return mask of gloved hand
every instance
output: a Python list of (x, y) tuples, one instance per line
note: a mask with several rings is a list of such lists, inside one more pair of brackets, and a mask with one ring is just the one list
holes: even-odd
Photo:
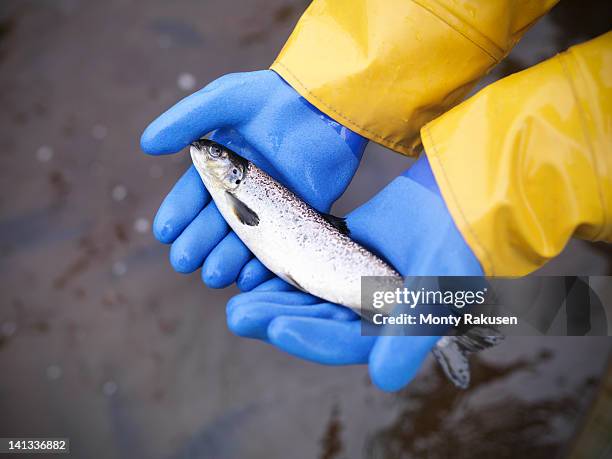
[[(274, 72), (267, 70), (254, 72), (225, 75), (178, 103), (150, 124), (141, 137), (141, 147), (145, 152), (153, 155), (175, 153), (210, 132), (216, 130), (211, 137), (250, 160), (291, 189), (318, 210), (326, 212), (347, 187), (359, 164), (367, 140), (331, 119), (311, 105)], [(204, 281), (209, 287), (219, 288), (227, 286), (236, 281), (242, 290), (249, 290), (272, 276), (230, 229), (212, 201), (193, 165), (179, 180), (163, 202), (154, 220), (153, 231), (159, 241), (172, 244), (170, 255), (171, 264), (178, 272), (189, 273), (203, 266), (202, 275)]]
[[(370, 376), (374, 383), (383, 390), (398, 390), (412, 379), (439, 337), (421, 336), (361, 336), (361, 325), (357, 315), (344, 307), (328, 303), (297, 290), (275, 277), (252, 291), (235, 296), (227, 304), (227, 321), (231, 330), (241, 336), (262, 339), (293, 355), (323, 364), (336, 365), (369, 363)], [(441, 196), (424, 153), (411, 168), (393, 181), (372, 199), (348, 215), (347, 222), (352, 238), (385, 258), (404, 276), (482, 276), (483, 272), (478, 261), (463, 239), (452, 219)]]

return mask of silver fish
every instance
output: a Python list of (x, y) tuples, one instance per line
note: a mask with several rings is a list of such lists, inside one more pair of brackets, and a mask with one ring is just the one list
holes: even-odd
[(340, 304), (359, 311), (361, 307), (361, 276), (401, 276), (393, 268), (347, 236), (346, 224), (342, 219), (319, 213), (255, 165), (220, 145), (207, 140), (202, 140), (191, 146), (191, 155), (195, 166), (221, 214), (244, 243), (265, 266), (281, 278), (295, 287), (331, 302)]
[[(330, 302), (346, 306), (367, 317), (369, 311), (361, 310), (361, 276), (383, 276), (392, 284), (387, 287), (402, 286), (401, 275), (387, 263), (350, 238), (344, 219), (318, 212), (285, 187), (256, 166), (229, 149), (211, 140), (201, 139), (191, 144), (190, 151), (192, 161), (218, 209), (229, 225), (245, 244), (264, 265), (282, 279), (299, 289)], [(459, 387), (467, 387), (469, 380), (469, 368), (466, 355), (493, 344), (482, 332), (475, 337), (464, 335), (460, 337), (448, 336), (441, 338), (433, 352), (448, 377)]]

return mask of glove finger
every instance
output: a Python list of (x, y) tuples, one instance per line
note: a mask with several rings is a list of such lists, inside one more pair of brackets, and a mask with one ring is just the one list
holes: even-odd
[(172, 243), (182, 232), (198, 215), (210, 200), (210, 196), (203, 184), (195, 168), (192, 165), (177, 182), (162, 203), (155, 217), (153, 225), (153, 232), (155, 237), (162, 243)]
[(248, 78), (243, 74), (230, 74), (217, 79), (205, 87), (180, 101), (152, 122), (142, 134), (140, 143), (143, 151), (153, 155), (173, 153), (178, 151), (213, 130), (225, 126), (237, 124), (244, 120), (249, 118), (249, 112), (257, 108), (258, 104), (253, 100), (256, 95), (249, 91)]
[(206, 259), (202, 269), (202, 278), (205, 284), (211, 288), (223, 288), (229, 286), (235, 281), (245, 264), (252, 258), (252, 254), (244, 244), (234, 232), (231, 231), (216, 247), (214, 247)]
[(171, 246), (170, 255), (170, 261), (173, 267), (177, 272), (184, 273), (190, 273), (201, 267), (209, 253), (215, 248), (227, 234), (229, 229), (227, 224), (217, 209), (215, 204), (211, 201), (184, 230)]
[(373, 383), (381, 389), (387, 391), (397, 391), (409, 383), (415, 376), (431, 350), (436, 344), (440, 337), (436, 336), (380, 336), (373, 348), (369, 360), (369, 372)]
[(292, 291), (253, 291), (239, 294), (230, 299), (227, 306), (233, 306), (241, 304), (256, 302), (263, 302), (281, 305), (310, 305), (324, 302), (318, 298), (306, 293), (294, 290)]
[[(324, 301), (307, 293), (301, 292), (291, 285), (279, 278), (276, 277), (261, 284), (252, 290), (250, 293), (261, 292), (269, 292), (274, 294), (269, 298), (278, 298), (278, 292), (296, 292), (308, 295), (311, 298), (315, 298), (319, 301)], [(338, 305), (336, 305), (343, 308), (347, 315), (347, 320), (355, 320), (359, 319), (359, 315), (348, 308)]]
[(294, 317), (282, 316), (274, 319), (268, 327), (267, 334), (270, 343), (292, 355), (307, 360), (329, 365), (338, 365), (361, 364), (368, 362), (368, 356), (376, 338), (375, 336), (360, 336), (361, 326), (359, 321), (342, 321), (305, 317)]
[(274, 278), (267, 281), (254, 288), (253, 291), (262, 291), (260, 292), (267, 291), (273, 292), (288, 291), (286, 292), (300, 291), (294, 287), (278, 277), (274, 277)]
[[(293, 290), (289, 291), (267, 290), (260, 290), (259, 287), (253, 291), (239, 294), (230, 299), (228, 303), (228, 309), (251, 303), (261, 303), (272, 304), (282, 306), (300, 306), (323, 305), (329, 305), (330, 309), (335, 311), (335, 316), (340, 320), (355, 320), (360, 317), (350, 309), (343, 306), (328, 302), (305, 292), (297, 291), (290, 286)], [(292, 315), (290, 314), (281, 314), (284, 315)]]
[(240, 290), (244, 292), (250, 291), (261, 285), (265, 285), (268, 281), (274, 277), (274, 274), (267, 269), (257, 258), (252, 258), (244, 267), (240, 273), (237, 280), (237, 285)]
[(268, 327), (272, 320), (280, 316), (303, 317), (314, 317), (342, 321), (350, 320), (352, 316), (349, 310), (340, 306), (330, 303), (308, 304), (301, 304), (297, 305), (272, 303), (263, 301), (253, 301), (245, 303), (228, 303), (227, 310), (227, 323), (230, 330), (237, 335), (267, 341), (267, 335)]

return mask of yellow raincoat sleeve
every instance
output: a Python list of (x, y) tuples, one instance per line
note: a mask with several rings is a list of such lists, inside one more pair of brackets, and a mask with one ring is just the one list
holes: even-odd
[(367, 138), (404, 154), (413, 154), (419, 145), (419, 130), (426, 123), (458, 103), (481, 77), (507, 54), (530, 25), (551, 8), (558, 0), (314, 0), (301, 18), (280, 54), (271, 67), (306, 99), (329, 116)]
[(589, 240), (612, 241), (612, 31), (537, 65), (498, 81), (427, 125), (421, 131), (422, 140), (433, 171), (447, 205), (459, 229), (489, 275), (524, 275), (534, 270), (559, 253), (572, 235)]

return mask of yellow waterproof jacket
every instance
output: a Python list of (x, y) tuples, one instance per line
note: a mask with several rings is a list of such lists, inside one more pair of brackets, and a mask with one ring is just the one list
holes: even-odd
[(553, 0), (315, 0), (304, 14), (272, 67), (313, 105), (361, 135), (404, 154), (413, 155), (422, 142), (444, 198), (456, 224), (488, 275), (525, 275), (559, 253), (572, 235), (592, 240), (612, 240), (612, 33), (599, 37), (532, 68), (496, 82), (455, 108), (477, 81), (509, 52), (529, 26), (557, 2)]

